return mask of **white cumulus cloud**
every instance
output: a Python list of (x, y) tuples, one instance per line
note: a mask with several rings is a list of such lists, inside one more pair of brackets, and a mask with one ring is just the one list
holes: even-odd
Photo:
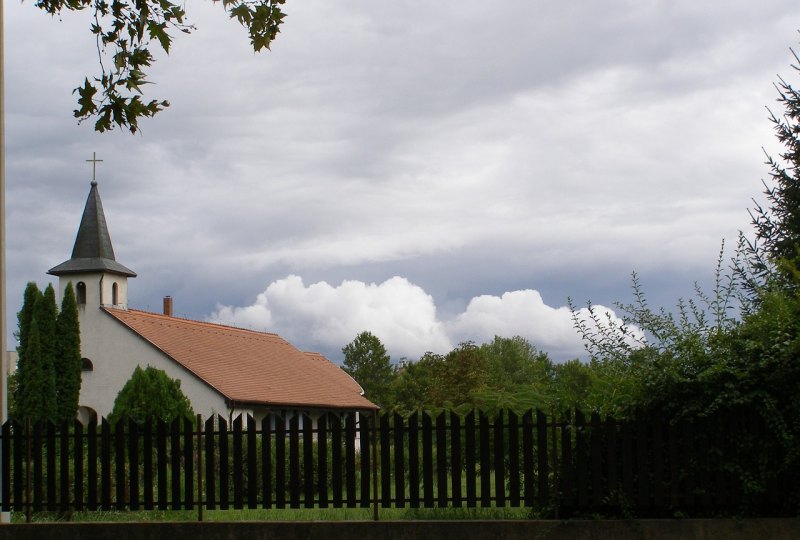
[[(415, 359), (427, 351), (446, 353), (458, 342), (473, 341), (479, 344), (490, 340), (496, 335), (507, 337), (520, 335), (558, 361), (583, 355), (583, 344), (573, 325), (571, 312), (567, 306), (553, 307), (545, 304), (539, 292), (531, 289), (506, 292), (502, 296), (483, 295), (472, 298), (463, 312), (446, 321), (439, 318), (433, 297), (420, 287), (401, 277), (393, 277), (379, 284), (347, 279), (336, 287), (323, 281), (307, 285), (295, 274), (269, 284), (250, 306), (218, 306), (209, 321), (275, 332), (304, 349), (322, 350), (333, 355), (362, 331), (369, 331), (379, 337), (393, 358), (407, 357)], [(598, 312), (608, 311), (615, 322), (619, 320), (611, 309), (595, 306)]]
[(449, 333), (461, 341), (469, 339), (480, 343), (490, 340), (496, 335), (505, 336), (519, 335), (525, 337), (541, 350), (552, 352), (574, 351), (574, 355), (580, 354), (582, 347), (581, 341), (573, 326), (571, 311), (566, 306), (552, 307), (545, 304), (539, 292), (535, 290), (528, 289), (506, 292), (501, 296), (485, 295), (477, 296), (470, 301), (465, 311), (448, 324)]
[(253, 305), (240, 307), (219, 306), (209, 319), (210, 321), (276, 332), (297, 345), (307, 349), (317, 348), (338, 350), (363, 331), (369, 331), (378, 336), (393, 356), (417, 356), (428, 350), (445, 351), (451, 349), (451, 343), (445, 333), (443, 324), (437, 319), (436, 308), (432, 297), (421, 288), (400, 277), (394, 277), (379, 284), (348, 280), (335, 287), (323, 281), (306, 286), (300, 276), (291, 275), (286, 278), (274, 281), (257, 298)]

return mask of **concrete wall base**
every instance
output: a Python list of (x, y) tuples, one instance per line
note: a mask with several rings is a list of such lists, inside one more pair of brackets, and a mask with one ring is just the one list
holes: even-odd
[(474, 539), (517, 540), (545, 539), (550, 540), (574, 539), (599, 540), (643, 540), (667, 538), (707, 540), (712, 539), (749, 539), (794, 540), (800, 538), (800, 519), (682, 519), (678, 520), (514, 521), (384, 521), (374, 522), (352, 521), (321, 522), (172, 522), (98, 523), (47, 523), (0, 525), (0, 540), (40, 540), (44, 539), (73, 540), (297, 540), (325, 539), (330, 540), (356, 539), (361, 540), (407, 540), (425, 538), (440, 540), (470, 540)]

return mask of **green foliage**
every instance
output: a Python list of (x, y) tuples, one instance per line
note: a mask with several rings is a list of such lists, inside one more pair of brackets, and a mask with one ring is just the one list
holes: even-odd
[[(728, 285), (736, 278), (725, 277), (710, 298), (699, 293), (697, 303), (679, 303), (676, 317), (666, 312), (649, 310), (637, 281), (634, 286), (637, 303), (625, 307), (625, 324), (638, 326), (650, 338), (637, 348), (619, 340), (620, 330), (603, 329), (588, 337), (593, 359), (589, 365), (594, 378), (581, 406), (581, 395), (575, 400), (585, 411), (597, 411), (620, 418), (646, 417), (665, 418), (693, 425), (696, 434), (693, 468), (686, 474), (723, 475), (734, 479), (744, 490), (746, 500), (753, 504), (764, 497), (772, 482), (782, 479), (800, 486), (800, 401), (797, 390), (800, 386), (800, 299), (796, 290), (764, 283), (757, 291), (756, 308), (740, 312), (740, 319), (733, 318), (734, 310), (718, 306), (735, 306), (736, 289)], [(731, 418), (766, 424), (768, 436), (739, 436), (732, 448), (725, 446), (730, 437)], [(800, 503), (799, 487), (794, 491), (794, 504)]]
[[(615, 307), (622, 319), (615, 319), (589, 303), (585, 311), (576, 309), (570, 300), (575, 326), (585, 342), (596, 377), (584, 409), (622, 417), (659, 400), (665, 390), (689, 382), (696, 383), (702, 374), (730, 356), (730, 335), (738, 326), (741, 309), (750, 302), (743, 295), (741, 274), (727, 269), (724, 242), (717, 258), (713, 290), (708, 294), (695, 283), (695, 298), (687, 300), (679, 299), (674, 312), (661, 308), (655, 311), (650, 307), (636, 272), (632, 278), (633, 303), (616, 302)], [(733, 266), (743, 266), (747, 256), (739, 246), (733, 257)]]
[(18, 401), (16, 405), (16, 413), (19, 418), (29, 418), (32, 423), (55, 420), (55, 379), (51, 363), (46, 362), (41, 342), (38, 321), (34, 318), (29, 325), (25, 362), (20, 368), (17, 380), (18, 384)]
[[(684, 357), (666, 364), (659, 357), (641, 376), (642, 391), (639, 405), (645, 414), (657, 414), (694, 423), (706, 442), (696, 442), (707, 448), (706, 454), (697, 456), (697, 473), (702, 469), (738, 479), (750, 499), (757, 500), (766, 496), (772, 482), (780, 481), (795, 486), (792, 501), (781, 501), (797, 508), (800, 502), (800, 373), (800, 298), (797, 294), (781, 290), (771, 290), (761, 296), (759, 311), (744, 315), (742, 321), (722, 336), (716, 336), (718, 354), (692, 362)], [(764, 424), (767, 436), (752, 435), (738, 438), (733, 449), (723, 453), (718, 448), (730, 435), (730, 427), (717, 420), (726, 417)], [(675, 365), (685, 369), (680, 372)]]
[[(590, 304), (586, 318), (573, 307), (574, 320), (587, 345), (601, 382), (623, 390), (612, 400), (600, 400), (614, 416), (652, 415), (695, 426), (697, 449), (692, 474), (720, 475), (736, 479), (750, 502), (763, 499), (774, 481), (795, 486), (789, 501), (781, 501), (785, 507), (800, 508), (800, 303), (800, 146), (800, 94), (781, 78), (776, 86), (785, 112), (782, 116), (769, 113), (778, 138), (785, 148), (780, 161), (767, 157), (773, 183), (765, 185), (768, 207), (757, 206), (751, 213), (756, 237), (751, 241), (742, 233), (727, 271), (722, 249), (718, 258), (714, 289), (709, 296), (696, 287), (696, 298), (687, 302), (679, 301), (675, 312), (650, 310), (635, 273), (633, 281), (634, 303), (615, 305), (623, 315), (621, 323), (601, 315)], [(732, 424), (764, 425), (748, 435), (737, 437), (731, 448), (720, 443), (730, 437)], [(768, 436), (758, 436), (758, 429)]]
[(391, 409), (405, 415), (424, 408), (428, 400), (429, 392), (434, 380), (435, 363), (441, 361), (440, 356), (427, 351), (418, 361), (403, 361), (392, 384), (392, 391), (393, 401)]
[(485, 385), (487, 360), (476, 345), (472, 342), (465, 342), (460, 344), (437, 362), (433, 363), (433, 380), (428, 392), (428, 402), (434, 406), (438, 407), (468, 403), (472, 393)]
[(486, 358), (486, 385), (493, 388), (516, 388), (539, 384), (552, 378), (554, 366), (547, 353), (540, 351), (532, 344), (520, 336), (509, 338), (495, 336), (490, 343), (483, 344), (479, 347), (480, 351)]
[(386, 406), (391, 400), (390, 393), (392, 381), (395, 376), (395, 369), (385, 348), (379, 339), (370, 332), (365, 331), (361, 333), (351, 342), (342, 349), (344, 356), (343, 369), (360, 384), (364, 391), (365, 397), (381, 407)]
[[(587, 306), (586, 316), (569, 301), (574, 323), (584, 341), (591, 358), (595, 360), (615, 359), (625, 362), (633, 351), (643, 348), (651, 348), (660, 353), (668, 353), (693, 357), (712, 353), (715, 345), (714, 336), (724, 332), (737, 324), (737, 314), (735, 310), (740, 304), (740, 281), (736, 272), (726, 272), (724, 242), (718, 255), (715, 273), (715, 286), (711, 294), (707, 294), (695, 283), (695, 299), (686, 300), (678, 299), (675, 313), (662, 308), (655, 312), (649, 305), (637, 274), (632, 273), (632, 293), (635, 301), (627, 304), (615, 302), (615, 308), (621, 315), (621, 322), (613, 319), (607, 311), (600, 312), (590, 302)], [(742, 253), (737, 250), (734, 260), (742, 261)]]
[[(78, 106), (73, 115), (81, 121), (95, 116), (95, 130), (102, 132), (118, 126), (136, 133), (139, 119), (153, 116), (170, 104), (164, 100), (142, 101), (142, 86), (149, 84), (145, 74), (155, 60), (150, 47), (155, 42), (165, 53), (169, 53), (174, 30), (188, 34), (195, 28), (186, 22), (186, 15), (182, 5), (166, 0), (115, 0), (109, 4), (106, 0), (37, 0), (35, 5), (51, 15), (60, 15), (65, 11), (91, 10), (94, 16), (89, 30), (96, 38), (101, 74), (85, 81), (72, 92), (78, 95)], [(285, 16), (281, 7), (286, 0), (223, 0), (222, 5), (230, 17), (235, 19), (247, 29), (254, 51), (267, 50), (276, 37)]]
[(594, 409), (594, 407), (587, 406), (593, 382), (596, 376), (591, 366), (577, 359), (573, 359), (555, 366), (555, 373), (549, 393), (551, 409), (558, 411), (579, 408), (586, 410)]
[[(771, 185), (765, 183), (765, 194), (768, 201), (768, 208), (764, 208), (757, 204), (751, 213), (759, 249), (773, 261), (781, 259), (792, 259), (797, 256), (800, 243), (800, 167), (800, 93), (780, 76), (776, 85), (779, 96), (777, 101), (783, 108), (783, 114), (777, 115), (770, 110), (770, 117), (777, 139), (785, 147), (778, 160), (767, 155), (767, 163), (770, 169)], [(794, 72), (800, 72), (800, 66), (793, 65)], [(797, 55), (793, 52), (795, 60), (800, 61)]]
[(36, 301), (41, 294), (35, 282), (28, 282), (24, 292), (22, 308), (18, 314), (18, 329), (16, 334), (19, 344), (17, 350), (20, 357), (24, 357), (27, 344), (30, 326), (33, 319), (33, 312)]
[(24, 295), (23, 307), (18, 314), (18, 330), (17, 335), (19, 339), (17, 372), (14, 379), (11, 409), (11, 414), (20, 419), (29, 418), (33, 421), (48, 420), (55, 420), (55, 389), (56, 381), (53, 365), (55, 350), (56, 328), (56, 310), (55, 295), (52, 286), (48, 286), (44, 293), (40, 292), (35, 283), (28, 283)]
[(486, 358), (473, 342), (464, 342), (444, 356), (428, 352), (417, 361), (406, 363), (400, 370), (394, 385), (395, 400), (391, 408), (402, 413), (460, 405), (472, 402), (471, 394), (483, 387), (486, 376)]
[(519, 412), (534, 408), (551, 409), (554, 405), (552, 395), (555, 376), (558, 368), (547, 355), (520, 336), (509, 338), (497, 336), (490, 342), (477, 346), (471, 342), (462, 343), (444, 356), (428, 352), (417, 361), (403, 363), (394, 382), (392, 410), (404, 414), (424, 410), (435, 410), (450, 407), (466, 410), (475, 407), (494, 412), (504, 409), (511, 409)]
[(61, 309), (56, 320), (56, 349), (54, 359), (54, 371), (57, 382), (56, 393), (56, 417), (59, 422), (70, 421), (76, 417), (79, 405), (79, 398), (81, 383), (81, 367), (80, 332), (78, 318), (78, 308), (74, 290), (70, 281), (66, 287), (62, 301)]
[(520, 336), (509, 338), (495, 336), (493, 340), (480, 346), (479, 350), (485, 359), (485, 375), (482, 386), (470, 393), (469, 404), (494, 413), (502, 409), (510, 409), (519, 412), (537, 408), (550, 410), (551, 387), (555, 373), (556, 367), (546, 353), (540, 351), (532, 344)]
[(169, 377), (163, 370), (148, 366), (144, 369), (137, 365), (132, 375), (121, 390), (115, 400), (112, 412), (107, 419), (111, 423), (115, 423), (121, 419), (130, 418), (139, 423), (144, 423), (148, 418), (171, 422), (177, 418), (184, 418), (191, 421), (194, 416), (189, 400), (180, 389), (180, 381)]
[(19, 406), (23, 399), (21, 394), (22, 390), (19, 384), (20, 373), (24, 373), (27, 367), (27, 361), (28, 355), (27, 351), (30, 333), (30, 329), (33, 318), (34, 309), (37, 299), (41, 296), (41, 292), (35, 282), (29, 282), (24, 292), (22, 309), (17, 313), (18, 327), (16, 334), (19, 344), (17, 348), (18, 357), (17, 364), (17, 369), (11, 377), (9, 383), (9, 413), (12, 417), (21, 418)]
[(56, 333), (57, 306), (54, 289), (49, 283), (47, 288), (37, 300), (34, 310), (34, 319), (38, 325), (43, 367), (49, 371), (53, 371), (54, 362), (56, 351), (57, 331)]
[[(76, 298), (70, 283), (65, 291), (61, 312), (57, 312), (54, 289), (51, 284), (41, 293), (35, 283), (31, 282), (26, 286), (22, 307), (18, 315), (18, 327), (17, 336), (19, 341), (17, 370), (9, 382), (9, 414), (15, 418), (47, 419), (59, 422), (71, 421), (77, 414), (81, 377), (80, 333)], [(33, 324), (36, 328), (36, 350), (30, 349)]]

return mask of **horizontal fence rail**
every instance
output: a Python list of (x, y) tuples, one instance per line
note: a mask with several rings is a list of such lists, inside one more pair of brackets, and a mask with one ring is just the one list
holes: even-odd
[[(377, 519), (378, 508), (485, 507), (530, 507), (540, 516), (565, 517), (594, 513), (648, 517), (736, 513), (753, 504), (739, 478), (714, 465), (714, 456), (734, 456), (740, 437), (765, 437), (766, 426), (758, 417), (728, 415), (714, 420), (727, 436), (709, 441), (708, 430), (691, 423), (673, 423), (657, 417), (624, 422), (576, 411), (556, 419), (536, 410), (520, 414), (505, 410), (491, 417), (476, 410), (463, 415), (446, 410), (438, 414), (418, 413), (405, 417), (395, 414), (374, 415), (353, 413), (254, 417), (241, 415), (230, 421), (220, 416), (197, 421), (97, 423), (62, 425), (7, 422), (0, 432), (2, 479), (0, 507), (3, 511), (38, 512), (176, 510), (208, 510), (245, 509), (373, 507)], [(756, 504), (763, 514), (775, 513), (790, 492), (786, 482), (775, 481)]]

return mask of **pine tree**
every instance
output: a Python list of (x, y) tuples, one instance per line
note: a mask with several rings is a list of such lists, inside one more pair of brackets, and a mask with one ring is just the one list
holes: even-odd
[(56, 418), (58, 422), (71, 422), (76, 416), (79, 404), (79, 398), (81, 383), (81, 366), (80, 335), (77, 302), (72, 284), (68, 283), (64, 293), (60, 312), (56, 320), (56, 350), (54, 360), (54, 371), (56, 383)]
[(26, 289), (23, 307), (18, 315), (19, 329), (18, 334), (20, 342), (17, 374), (14, 383), (14, 401), (12, 412), (19, 419), (29, 418), (35, 422), (45, 420), (56, 421), (56, 379), (54, 369), (54, 359), (56, 348), (56, 324), (57, 312), (54, 289), (51, 285), (41, 294), (34, 283), (29, 283)]
[(40, 341), (44, 362), (52, 366), (56, 348), (56, 330), (57, 308), (55, 293), (53, 286), (49, 284), (40, 297), (34, 308), (34, 317), (38, 324)]
[(55, 379), (51, 365), (47, 365), (44, 358), (38, 323), (35, 316), (28, 329), (26, 352), (26, 358), (19, 371), (18, 378), (20, 394), (17, 410), (18, 417), (22, 419), (29, 418), (31, 422), (52, 421), (55, 415)]
[[(800, 92), (784, 79), (780, 77), (776, 85), (778, 92), (777, 102), (785, 109), (779, 116), (770, 110), (770, 118), (777, 138), (784, 148), (777, 159), (767, 155), (767, 163), (770, 169), (771, 183), (764, 182), (765, 194), (768, 204), (766, 208), (757, 204), (750, 212), (756, 233), (756, 242), (750, 244), (751, 263), (753, 273), (762, 279), (770, 274), (770, 266), (791, 263), (783, 269), (790, 269), (789, 274), (800, 267)], [(792, 65), (795, 71), (800, 73), (800, 65)], [(800, 58), (793, 52), (795, 59), (800, 63)]]
[(25, 369), (26, 360), (28, 356), (27, 351), (30, 333), (30, 329), (33, 318), (35, 305), (37, 301), (42, 294), (35, 282), (29, 282), (24, 292), (23, 305), (17, 315), (18, 321), (18, 329), (16, 336), (19, 342), (17, 349), (18, 356), (17, 365), (17, 369), (12, 378), (9, 385), (11, 389), (11, 401), (9, 405), (11, 415), (21, 418), (23, 417), (18, 412), (19, 405), (23, 402), (21, 393), (23, 388), (19, 383), (20, 375)]
[(52, 421), (56, 421), (56, 379), (54, 367), (55, 361), (57, 336), (56, 331), (57, 307), (55, 291), (52, 285), (48, 284), (35, 307), (34, 318), (38, 326), (41, 350), (40, 378), (35, 379), (38, 388), (36, 392), (40, 399), (49, 401), (40, 405), (43, 412), (42, 419), (46, 418)]
[(34, 309), (37, 300), (42, 294), (35, 282), (29, 282), (24, 292), (23, 305), (20, 311), (17, 315), (18, 319), (18, 329), (17, 336), (19, 343), (17, 350), (19, 357), (23, 358), (28, 341), (29, 329), (33, 317)]

